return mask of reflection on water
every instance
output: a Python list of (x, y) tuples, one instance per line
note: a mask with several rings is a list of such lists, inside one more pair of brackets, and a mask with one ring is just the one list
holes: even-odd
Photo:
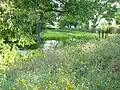
[(43, 48), (45, 51), (57, 49), (55, 48), (59, 47), (62, 43), (62, 42), (54, 40), (46, 40), (43, 46)]

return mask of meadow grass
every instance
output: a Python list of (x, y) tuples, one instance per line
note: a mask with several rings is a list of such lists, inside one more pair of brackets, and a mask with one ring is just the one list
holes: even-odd
[(72, 34), (67, 32), (61, 32), (48, 30), (45, 32), (41, 34), (43, 35), (47, 35), (44, 37), (53, 37), (49, 40), (56, 38), (56, 40), (61, 40), (61, 37), (64, 37), (69, 36), (74, 38), (78, 38), (78, 42), (74, 41), (67, 45), (68, 41), (63, 47), (55, 49), (56, 50), (50, 50), (46, 52), (40, 49), (32, 50), (26, 53), (20, 53), (15, 51), (15, 50), (11, 51), (7, 49), (4, 49), (2, 53), (3, 57), (5, 57), (0, 64), (0, 89), (3, 90), (120, 90), (120, 62), (120, 55), (119, 57), (120, 49), (120, 36), (112, 37), (106, 39), (102, 39), (98, 40), (91, 38), (95, 35), (93, 33), (91, 37), (91, 33), (86, 32), (72, 31)]
[(72, 38), (78, 39), (85, 38), (95, 38), (95, 35), (97, 35), (92, 33), (80, 31), (68, 31), (70, 32), (66, 31), (64, 31), (60, 32), (62, 31), (52, 30), (46, 30), (42, 33), (41, 34), (41, 38), (44, 40), (66, 40)]
[[(100, 41), (92, 39), (90, 41), (83, 43), (80, 42), (76, 44), (70, 45), (69, 44), (63, 47), (53, 51), (44, 52), (40, 50), (34, 50), (29, 53), (25, 55), (17, 54), (19, 53), (13, 54), (15, 52), (8, 52), (8, 51), (5, 53), (6, 57), (12, 56), (11, 58), (6, 61), (2, 64), (1, 63), (0, 70), (1, 71), (0, 78), (0, 89), (3, 90), (120, 90), (120, 85), (119, 87), (120, 81), (120, 73), (119, 69), (120, 64), (118, 63), (120, 58), (119, 54), (120, 50), (120, 37), (112, 37), (114, 38), (102, 39)], [(14, 62), (9, 65), (7, 64), (9, 64), (8, 60), (12, 60), (13, 58)], [(4, 66), (7, 66), (7, 69), (5, 70)], [(84, 39), (82, 39), (83, 41), (84, 42)]]

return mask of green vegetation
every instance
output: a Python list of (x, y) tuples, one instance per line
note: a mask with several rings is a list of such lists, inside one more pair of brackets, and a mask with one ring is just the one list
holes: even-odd
[(82, 42), (80, 40), (77, 44), (71, 45), (67, 45), (54, 51), (51, 51), (45, 52), (41, 50), (35, 50), (29, 51), (24, 55), (23, 53), (12, 51), (7, 51), (4, 55), (8, 56), (1, 62), (0, 69), (1, 73), (0, 78), (0, 86), (2, 90), (9, 90), (7, 89), (14, 90), (28, 90), (26, 89), (32, 90), (36, 90), (45, 89), (50, 90), (55, 89), (62, 90), (60, 89), (75, 90), (85, 90), (83, 89), (90, 90), (88, 89), (97, 90), (119, 90), (120, 88), (119, 84), (120, 84), (119, 76), (120, 72), (119, 61), (120, 55), (119, 57), (120, 47), (120, 37), (116, 36), (109, 39), (98, 41), (93, 39), (87, 42), (83, 43), (81, 43), (85, 41), (82, 40)]
[(76, 39), (83, 39), (81, 38), (88, 39), (93, 39), (96, 38), (94, 37), (98, 35), (95, 34), (86, 32), (76, 31), (72, 31), (66, 32), (68, 31), (61, 31), (63, 32), (56, 30), (57, 31), (51, 30), (47, 30), (42, 33), (41, 34), (41, 38), (44, 40), (53, 40), (64, 41), (71, 38)]
[[(119, 37), (120, 31), (120, 4), (119, 0), (0, 0), (0, 90), (120, 90), (120, 35)], [(116, 23), (112, 21), (116, 21)]]

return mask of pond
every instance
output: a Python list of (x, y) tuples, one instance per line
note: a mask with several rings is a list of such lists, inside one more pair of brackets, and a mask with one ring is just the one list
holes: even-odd
[(62, 42), (55, 40), (47, 40), (44, 42), (43, 49), (44, 51), (53, 50), (54, 50), (62, 45)]

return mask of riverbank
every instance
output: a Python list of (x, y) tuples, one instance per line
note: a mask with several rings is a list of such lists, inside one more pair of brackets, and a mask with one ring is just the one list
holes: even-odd
[(63, 47), (53, 50), (49, 50), (46, 52), (40, 49), (32, 50), (27, 54), (22, 53), (22, 54), (15, 51), (9, 51), (5, 52), (5, 57), (0, 65), (0, 72), (1, 70), (0, 79), (0, 83), (2, 90), (7, 90), (9, 89), (14, 90), (18, 90), (20, 89), (25, 90), (29, 89), (30, 90), (36, 90), (45, 89), (49, 90), (56, 89), (60, 90), (64, 89), (69, 90), (84, 90), (82, 89), (90, 90), (88, 89), (95, 90), (99, 90), (97, 89), (106, 90), (115, 90), (120, 89), (119, 84), (120, 84), (119, 75), (119, 61), (120, 55), (119, 57), (120, 47), (120, 36), (115, 36), (117, 37), (113, 37), (106, 39), (101, 39), (100, 41), (93, 39), (87, 42), (83, 40), (83, 39), (76, 43), (77, 42), (72, 42), (72, 44), (68, 44)]

